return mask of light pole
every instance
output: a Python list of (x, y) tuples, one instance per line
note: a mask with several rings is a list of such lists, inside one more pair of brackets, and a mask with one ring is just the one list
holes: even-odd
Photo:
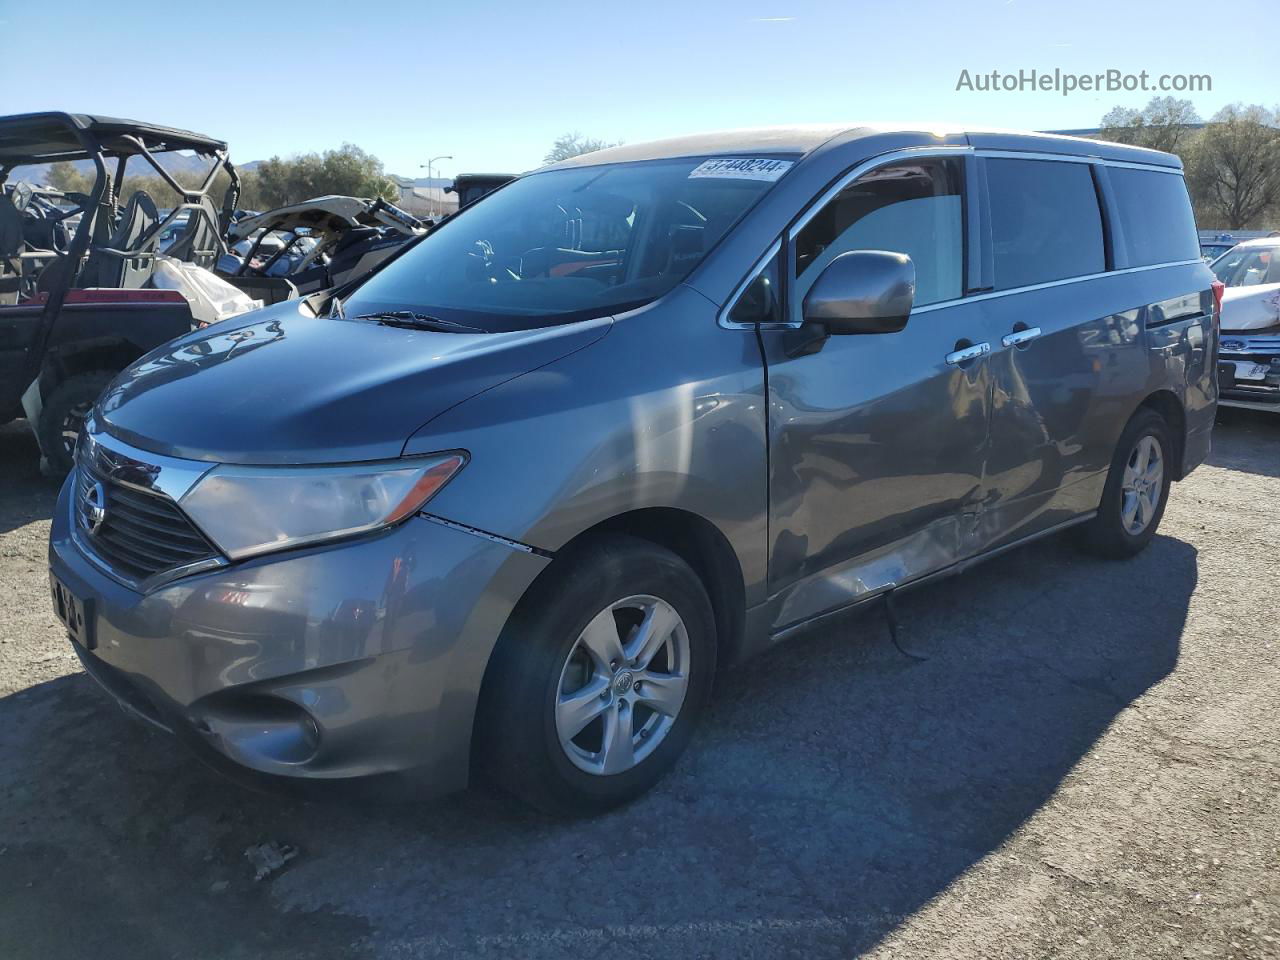
[[(433, 170), (433, 166), (436, 161), (443, 159), (453, 159), (452, 155), (441, 155), (429, 159), (426, 164), (419, 165), (428, 169), (428, 177), (429, 183), (428, 190), (433, 189), (431, 182), (434, 179), (432, 174)], [(429, 217), (434, 213), (434, 201), (429, 193), (428, 206)]]

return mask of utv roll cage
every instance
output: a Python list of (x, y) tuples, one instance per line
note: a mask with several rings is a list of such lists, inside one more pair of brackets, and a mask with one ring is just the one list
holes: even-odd
[[(146, 351), (193, 328), (189, 302), (179, 291), (148, 289), (160, 253), (210, 269), (225, 250), (224, 236), (239, 197), (240, 182), (223, 141), (166, 126), (84, 114), (45, 112), (0, 117), (0, 423), (25, 414), (52, 469), (67, 471), (84, 415), (113, 375)], [(92, 166), (92, 184), (87, 193), (68, 192), (20, 180), (8, 183), (16, 168), (65, 162)], [(127, 173), (139, 170), (156, 176), (177, 194), (179, 202), (162, 217), (153, 199), (141, 188), (122, 203)], [(176, 151), (191, 151), (210, 165), (197, 186), (184, 186), (157, 158)], [(229, 182), (219, 209), (210, 195), (222, 170)], [(163, 234), (181, 221), (172, 240)]]
[[(211, 268), (222, 250), (223, 238), (240, 193), (240, 178), (228, 158), (227, 143), (197, 133), (128, 120), (62, 112), (49, 112), (0, 117), (0, 188), (18, 166), (89, 160), (96, 170), (93, 187), (83, 198), (79, 225), (65, 250), (22, 249), (14, 257), (11, 251), (0, 251), (0, 304), (7, 287), (15, 287), (20, 300), (47, 292), (46, 311), (56, 315), (68, 290), (76, 286), (139, 287), (149, 275), (157, 238), (185, 212), (188, 222), (169, 254)], [(145, 215), (154, 202), (135, 195), (122, 212), (120, 194), (132, 158), (141, 158), (182, 200), (162, 219)], [(188, 150), (212, 161), (209, 171), (197, 187), (184, 186), (156, 160), (158, 153)], [(225, 170), (230, 181), (219, 211), (209, 196), (218, 172)], [(131, 220), (143, 228), (130, 233), (131, 206), (143, 208)], [(3, 209), (8, 196), (0, 200), (0, 231), (8, 212)]]

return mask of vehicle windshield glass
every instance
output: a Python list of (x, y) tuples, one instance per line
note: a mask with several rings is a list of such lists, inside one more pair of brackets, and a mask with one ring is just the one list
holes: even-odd
[(683, 280), (702, 258), (791, 164), (784, 158), (767, 158), (733, 161), (686, 158), (549, 171), (520, 178), (452, 218), (362, 285), (342, 306), (348, 317), (391, 310), (408, 310), (494, 332), (550, 325), (622, 312), (655, 300)]
[(1234, 248), (1212, 263), (1211, 268), (1219, 280), (1228, 287), (1280, 283), (1280, 246), (1242, 246)]

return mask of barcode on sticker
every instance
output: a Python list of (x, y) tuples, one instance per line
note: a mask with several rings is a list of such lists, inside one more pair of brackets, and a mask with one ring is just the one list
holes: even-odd
[(721, 158), (704, 161), (689, 174), (689, 179), (702, 178), (721, 178), (772, 182), (777, 180), (793, 165), (793, 161), (762, 158)]

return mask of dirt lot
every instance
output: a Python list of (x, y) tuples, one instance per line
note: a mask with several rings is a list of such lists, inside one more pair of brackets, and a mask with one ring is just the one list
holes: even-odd
[[(689, 755), (653, 796), (592, 823), (561, 823), (533, 817), (482, 791), (411, 809), (307, 804), (257, 795), (220, 781), (174, 743), (129, 721), (82, 674), (48, 607), (44, 554), (54, 486), (36, 476), (33, 446), (18, 424), (0, 429), (0, 958), (483, 957), (965, 957), (1280, 957), (1280, 418), (1224, 410), (1211, 463), (1175, 489), (1160, 536), (1143, 556), (1119, 566), (1082, 558), (1059, 540), (1021, 550), (902, 602), (904, 642), (928, 661), (901, 657), (873, 617), (825, 629), (731, 673)], [(280, 874), (258, 883), (243, 851), (264, 840), (293, 844), (301, 852)]]

